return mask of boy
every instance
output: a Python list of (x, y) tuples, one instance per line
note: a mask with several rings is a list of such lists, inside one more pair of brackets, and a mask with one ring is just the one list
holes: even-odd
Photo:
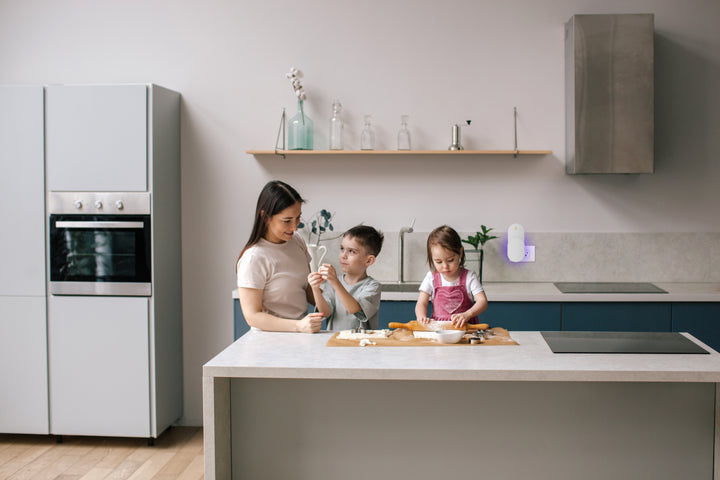
[[(377, 329), (381, 290), (380, 283), (367, 274), (367, 268), (373, 264), (382, 247), (384, 236), (373, 227), (361, 225), (352, 228), (343, 234), (339, 257), (341, 267), (344, 275), (338, 278), (335, 268), (329, 264), (322, 264), (318, 271), (308, 275), (308, 281), (312, 289), (318, 311), (323, 313), (327, 320), (327, 330), (347, 330), (357, 328)], [(320, 287), (324, 279), (329, 287), (323, 290)]]

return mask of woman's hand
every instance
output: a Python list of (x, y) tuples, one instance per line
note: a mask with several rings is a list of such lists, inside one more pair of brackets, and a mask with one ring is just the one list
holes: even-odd
[(451, 315), (451, 319), (453, 326), (459, 329), (463, 329), (471, 317), (466, 311), (462, 313), (456, 314)]
[(319, 272), (313, 272), (308, 275), (308, 281), (309, 285), (313, 288), (319, 288), (323, 281), (323, 277), (322, 276)]
[(296, 331), (304, 333), (315, 333), (320, 331), (321, 326), (324, 315), (322, 312), (314, 312), (316, 313), (311, 313), (302, 319), (297, 321), (296, 327)]

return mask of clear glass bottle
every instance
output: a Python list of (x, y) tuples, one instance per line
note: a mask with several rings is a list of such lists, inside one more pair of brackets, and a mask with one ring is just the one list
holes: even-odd
[(340, 113), (342, 109), (342, 105), (338, 99), (334, 99), (332, 106), (333, 113), (329, 123), (329, 150), (343, 150), (344, 147), (343, 142), (343, 137), (344, 125), (342, 120), (340, 117)]
[(288, 150), (313, 150), (313, 121), (304, 113), (303, 100), (298, 100), (298, 113), (289, 121), (288, 128)]
[(397, 142), (398, 140), (397, 149), (400, 150), (411, 150), (411, 140), (410, 133), (407, 127), (408, 119), (408, 115), (401, 115), (400, 119), (401, 123), (401, 128), (398, 133)]
[(364, 127), (361, 133), (360, 148), (362, 150), (374, 150), (375, 146), (375, 135), (371, 123), (371, 115), (364, 115)]

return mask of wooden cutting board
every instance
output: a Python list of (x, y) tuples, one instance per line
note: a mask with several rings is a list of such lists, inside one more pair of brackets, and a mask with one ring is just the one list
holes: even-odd
[[(469, 334), (455, 344), (443, 344), (435, 340), (414, 337), (412, 331), (406, 328), (399, 328), (391, 333), (389, 337), (382, 339), (369, 339), (376, 344), (370, 344), (366, 347), (419, 346), (435, 346), (448, 347), (469, 346), (473, 347), (486, 345), (490, 346), (505, 345), (519, 345), (510, 336), (509, 332), (505, 329), (497, 327), (488, 330), (495, 334), (486, 339), (485, 343), (471, 345), (468, 340)], [(333, 347), (360, 347), (360, 340), (337, 339), (339, 332), (337, 332), (327, 341), (326, 346)]]

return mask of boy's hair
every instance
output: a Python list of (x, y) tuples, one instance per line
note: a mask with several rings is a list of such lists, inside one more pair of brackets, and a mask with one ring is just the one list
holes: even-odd
[(438, 245), (445, 249), (453, 252), (460, 256), (460, 260), (459, 263), (460, 267), (464, 267), (465, 261), (465, 255), (460, 236), (454, 229), (446, 225), (443, 225), (433, 230), (429, 235), (427, 241), (427, 260), (430, 267), (434, 272), (435, 268), (431, 250), (432, 245)]
[(376, 256), (380, 253), (383, 244), (384, 236), (381, 232), (370, 226), (362, 225), (358, 225), (348, 230), (343, 234), (343, 238), (348, 236), (357, 239), (360, 244), (367, 250), (369, 254)]

